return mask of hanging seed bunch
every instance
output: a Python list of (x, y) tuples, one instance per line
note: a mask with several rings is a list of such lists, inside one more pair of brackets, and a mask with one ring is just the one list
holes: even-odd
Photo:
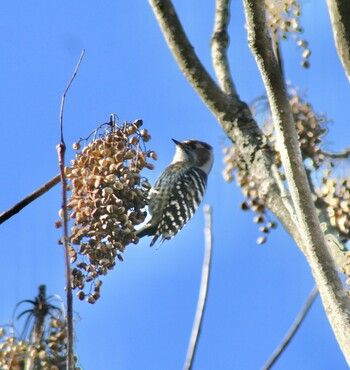
[(262, 244), (266, 242), (267, 236), (271, 230), (278, 226), (275, 222), (271, 221), (265, 206), (258, 196), (258, 189), (250, 172), (243, 163), (239, 159), (240, 157), (235, 146), (224, 148), (224, 160), (225, 168), (224, 166), (223, 176), (226, 181), (230, 182), (235, 179), (243, 194), (246, 199), (240, 206), (241, 210), (246, 211), (253, 211), (255, 215), (253, 221), (259, 226), (259, 230), (261, 233), (257, 240), (257, 244)]
[(296, 42), (298, 47), (302, 49), (302, 61), (301, 63), (302, 67), (307, 68), (310, 66), (309, 58), (311, 54), (311, 51), (308, 46), (308, 42), (300, 38), (300, 34), (304, 31), (300, 25), (301, 3), (294, 0), (281, 0), (277, 1), (273, 0), (265, 0), (265, 5), (267, 21), (271, 34), (277, 36), (277, 39), (287, 39), (289, 34)]
[[(302, 155), (304, 160), (308, 159), (312, 167), (316, 170), (325, 164), (325, 155), (321, 148), (323, 141), (322, 137), (327, 132), (326, 125), (328, 121), (324, 115), (315, 113), (312, 105), (299, 96), (296, 89), (290, 88), (289, 93), (289, 99), (296, 128), (300, 143)], [(232, 146), (224, 149), (224, 159), (225, 167), (223, 173), (225, 180), (231, 181), (235, 178), (246, 199), (241, 205), (241, 210), (250, 210), (255, 213), (254, 222), (259, 225), (259, 229), (262, 234), (257, 240), (258, 244), (264, 243), (267, 239), (267, 234), (278, 225), (274, 222), (271, 222), (263, 202), (259, 199), (256, 185), (249, 171), (242, 164), (239, 158), (236, 147)], [(282, 167), (281, 157), (277, 147), (275, 138), (272, 118), (266, 97), (262, 97), (256, 100), (252, 107), (252, 111), (257, 114), (263, 123), (263, 131), (267, 136), (275, 151), (275, 161), (276, 165), (280, 170), (281, 178), (285, 178)]]
[(5, 370), (18, 369), (24, 369), (25, 363), (25, 358), (32, 348), (31, 344), (23, 340), (19, 340), (14, 334), (14, 330), (11, 326), (9, 331), (4, 328), (6, 327), (0, 327), (0, 368)]
[[(51, 318), (48, 323), (48, 327), (44, 333), (41, 343), (35, 344), (28, 338), (23, 339), (16, 336), (14, 328), (5, 329), (4, 327), (0, 327), (0, 368), (4, 370), (25, 369), (29, 363), (34, 363), (34, 369), (66, 369), (67, 339), (65, 322), (63, 318)], [(81, 368), (76, 365), (75, 369), (79, 370)]]
[(311, 104), (306, 101), (297, 94), (294, 89), (290, 95), (290, 103), (297, 132), (299, 139), (303, 160), (308, 159), (312, 160), (312, 165), (314, 169), (318, 169), (324, 162), (325, 158), (321, 148), (323, 141), (322, 137), (328, 132), (326, 127), (328, 120), (325, 115), (316, 113)]
[[(26, 309), (19, 315), (17, 319), (26, 317), (24, 328), (20, 337), (16, 335), (17, 331), (12, 325), (7, 327), (0, 327), (0, 368), (6, 370), (34, 368), (32, 369), (66, 369), (67, 341), (67, 334), (64, 310), (51, 304), (52, 297), (46, 297), (45, 290), (45, 286), (39, 286), (39, 295), (33, 300), (25, 300), (20, 302), (16, 307), (18, 308), (22, 303), (31, 305), (30, 309)], [(76, 365), (74, 369), (80, 369)]]
[[(156, 160), (155, 152), (146, 150), (145, 143), (151, 138), (146, 129), (141, 129), (142, 120), (137, 120), (133, 122), (125, 122), (121, 125), (116, 124), (112, 118), (110, 123), (103, 125), (97, 129), (92, 140), (85, 140), (85, 145), (81, 148), (82, 140), (74, 144), (73, 148), (77, 150), (75, 159), (71, 161), (71, 167), (66, 169), (66, 175), (72, 186), (72, 193), (69, 199), (68, 209), (73, 223), (70, 236), (71, 253), (71, 262), (75, 264), (72, 270), (72, 287), (78, 289), (78, 298), (93, 303), (99, 298), (102, 282), (99, 278), (115, 267), (116, 259), (123, 261), (122, 254), (129, 243), (138, 244), (138, 239), (134, 227), (142, 223), (145, 219), (146, 213), (144, 209), (147, 203), (147, 197), (150, 185), (140, 172), (145, 168), (153, 170), (154, 166), (149, 160)], [(89, 292), (84, 292), (85, 284), (91, 282)]]
[(342, 243), (347, 243), (350, 239), (350, 178), (328, 177), (331, 175), (331, 170), (325, 170), (325, 176), (322, 180), (322, 186), (316, 189), (317, 195), (328, 204), (327, 210), (330, 222), (332, 226), (337, 228), (340, 236), (342, 239)]
[[(327, 132), (328, 119), (324, 114), (315, 112), (313, 106), (302, 97), (298, 93), (297, 89), (290, 87), (288, 92), (289, 96), (289, 102), (291, 107), (293, 118), (296, 128), (303, 160), (309, 160), (309, 165), (316, 170), (326, 163), (326, 159), (322, 149), (323, 137)], [(276, 153), (275, 160), (278, 167), (282, 165), (276, 142), (274, 131), (272, 116), (268, 105), (266, 101), (266, 97), (262, 97), (261, 99), (256, 101), (252, 109), (254, 112), (264, 110), (265, 114), (260, 116), (264, 118), (263, 126), (263, 130), (274, 147)]]
[[(349, 243), (350, 237), (350, 178), (330, 177), (333, 171), (329, 169), (325, 171), (322, 181), (322, 186), (316, 189), (317, 196), (327, 203), (327, 211), (330, 224), (337, 229), (339, 234), (341, 243), (345, 244)], [(348, 276), (347, 283), (350, 286), (350, 253), (348, 250), (345, 254), (346, 258), (346, 262), (342, 272)]]

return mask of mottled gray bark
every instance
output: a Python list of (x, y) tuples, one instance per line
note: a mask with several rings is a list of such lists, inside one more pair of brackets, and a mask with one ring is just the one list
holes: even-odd
[(248, 31), (248, 42), (258, 66), (266, 88), (272, 112), (277, 140), (292, 199), (297, 217), (298, 226), (305, 244), (304, 251), (317, 284), (325, 310), (339, 344), (348, 363), (350, 366), (350, 300), (340, 280), (332, 259), (328, 251), (326, 241), (320, 226), (301, 155), (300, 148), (284, 81), (274, 54), (271, 39), (266, 24), (264, 3), (259, 0), (244, 0)]
[(343, 65), (344, 69), (349, 81), (350, 81), (350, 0), (327, 0), (327, 3), (331, 21), (336, 46), (339, 57)]

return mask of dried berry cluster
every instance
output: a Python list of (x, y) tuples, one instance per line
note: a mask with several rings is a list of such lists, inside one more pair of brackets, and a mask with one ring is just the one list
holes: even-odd
[[(324, 142), (322, 137), (327, 133), (327, 128), (326, 126), (329, 121), (325, 115), (323, 114), (316, 113), (312, 105), (304, 99), (297, 93), (296, 89), (290, 88), (289, 91), (289, 100), (298, 137), (303, 160), (310, 160), (308, 164), (315, 170), (319, 169), (324, 164), (325, 156), (320, 145)], [(265, 131), (270, 141), (273, 145), (276, 153), (275, 160), (278, 167), (282, 166), (280, 155), (276, 146), (276, 141), (274, 133), (273, 122), (271, 114), (267, 105), (263, 101), (257, 102), (252, 111), (260, 109), (256, 108), (263, 103), (262, 109), (268, 110), (268, 113), (264, 117), (265, 121), (263, 125)]]
[[(290, 89), (289, 97), (295, 124), (300, 143), (302, 155), (304, 160), (309, 159), (309, 166), (316, 170), (325, 162), (325, 156), (321, 149), (322, 137), (327, 131), (326, 127), (327, 119), (324, 115), (315, 113), (311, 104), (307, 102), (298, 95), (296, 89)], [(226, 166), (223, 173), (224, 177), (227, 181), (232, 181), (235, 175), (238, 184), (242, 189), (244, 196), (248, 199), (240, 205), (243, 210), (252, 210), (256, 215), (253, 220), (260, 225), (260, 230), (264, 235), (257, 240), (260, 245), (266, 241), (266, 235), (272, 229), (276, 227), (276, 223), (269, 221), (264, 204), (258, 197), (258, 192), (253, 178), (251, 174), (241, 162), (236, 147), (225, 148), (225, 156), (224, 161)], [(264, 120), (263, 127), (275, 151), (275, 159), (276, 165), (280, 168), (282, 164), (278, 150), (276, 145), (271, 114), (268, 110), (268, 106), (265, 98), (258, 100), (252, 109), (256, 112), (260, 112)], [(281, 169), (281, 178), (284, 178), (284, 174)]]
[(285, 0), (281, 1), (269, 0), (265, 0), (265, 5), (267, 18), (267, 22), (272, 34), (276, 35), (278, 38), (287, 39), (288, 35), (291, 35), (296, 41), (298, 46), (303, 50), (302, 55), (302, 60), (301, 64), (304, 68), (308, 68), (310, 66), (309, 59), (311, 51), (308, 47), (308, 42), (300, 38), (300, 33), (304, 32), (300, 24), (301, 6), (300, 2), (293, 0)]
[[(60, 370), (66, 369), (67, 338), (66, 335), (66, 324), (62, 317), (50, 318), (48, 325), (40, 344), (36, 344), (28, 339), (20, 339), (15, 336), (13, 327), (8, 334), (3, 326), (0, 329), (0, 368), (4, 370), (21, 370), (27, 368), (29, 363), (33, 364), (33, 369), (45, 369)], [(74, 369), (80, 369), (78, 366)]]
[[(4, 327), (0, 327), (0, 368), (3, 369), (54, 369), (60, 370), (66, 369), (67, 341), (67, 334), (65, 318), (65, 314), (62, 308), (57, 307), (51, 304), (54, 297), (46, 297), (46, 285), (41, 285), (39, 288), (39, 294), (32, 300), (24, 300), (18, 303), (16, 309), (22, 304), (30, 304), (31, 308), (23, 310), (16, 319), (26, 316), (26, 319), (20, 339), (15, 333), (17, 332), (13, 326), (8, 326), (7, 331)], [(75, 370), (80, 368), (75, 366)]]
[(294, 90), (290, 97), (290, 103), (299, 140), (303, 159), (312, 159), (312, 168), (317, 169), (323, 164), (325, 158), (320, 146), (323, 141), (322, 138), (327, 132), (327, 128), (325, 126), (328, 121), (325, 115), (315, 113), (315, 112), (311, 104), (302, 99)]
[[(149, 159), (157, 159), (154, 151), (146, 151), (144, 143), (151, 139), (146, 129), (140, 129), (143, 121), (137, 120), (132, 123), (126, 122), (120, 126), (111, 122), (100, 127), (93, 140), (88, 143), (80, 150), (81, 141), (72, 145), (77, 151), (75, 160), (71, 160), (71, 167), (66, 168), (66, 175), (72, 186), (72, 193), (69, 199), (68, 208), (70, 216), (73, 221), (70, 237), (70, 248), (71, 262), (76, 264), (72, 271), (72, 286), (79, 289), (77, 294), (79, 299), (85, 299), (90, 303), (94, 303), (99, 298), (101, 282), (97, 279), (102, 275), (106, 275), (109, 270), (113, 269), (116, 259), (123, 260), (122, 254), (129, 243), (138, 244), (138, 239), (134, 227), (142, 223), (146, 215), (144, 208), (147, 202), (147, 195), (150, 185), (140, 172), (145, 168), (154, 169), (153, 164), (149, 163)], [(93, 282), (88, 293), (83, 292), (86, 282)], [(93, 285), (94, 291), (90, 293)]]
[(250, 171), (246, 167), (239, 159), (240, 157), (236, 147), (237, 146), (232, 146), (224, 149), (224, 159), (225, 167), (223, 173), (223, 175), (226, 181), (231, 182), (236, 178), (237, 184), (242, 190), (243, 194), (247, 200), (241, 203), (241, 210), (246, 211), (250, 210), (255, 213), (254, 222), (259, 225), (259, 230), (262, 234), (257, 240), (258, 245), (266, 242), (267, 236), (271, 229), (278, 227), (276, 223), (271, 221), (267, 212), (265, 206), (258, 196), (258, 190)]
[(327, 175), (322, 180), (323, 184), (321, 188), (316, 189), (317, 195), (327, 204), (327, 208), (330, 224), (338, 229), (340, 235), (343, 243), (347, 242), (350, 238), (350, 179), (338, 178), (332, 178), (328, 177), (332, 171), (328, 170), (325, 175)]

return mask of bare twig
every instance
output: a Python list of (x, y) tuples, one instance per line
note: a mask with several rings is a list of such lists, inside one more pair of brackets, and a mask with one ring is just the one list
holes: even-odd
[(282, 56), (281, 52), (280, 43), (279, 37), (277, 32), (273, 32), (271, 36), (272, 36), (272, 44), (275, 56), (280, 69), (282, 75), (284, 76), (284, 69)]
[(314, 203), (308, 183), (298, 141), (294, 122), (286, 91), (285, 81), (282, 76), (275, 58), (266, 24), (264, 3), (259, 0), (244, 0), (244, 6), (247, 20), (248, 36), (249, 45), (255, 58), (264, 82), (269, 100), (274, 121), (276, 135), (280, 150), (281, 157), (298, 221), (299, 230), (304, 240), (303, 245), (299, 245), (304, 252), (316, 281), (324, 307), (333, 330), (344, 355), (350, 366), (350, 300), (340, 280), (327, 247), (325, 238), (321, 230)]
[(184, 367), (184, 370), (191, 370), (197, 346), (199, 334), (200, 334), (202, 321), (205, 309), (207, 295), (210, 275), (210, 270), (212, 247), (213, 242), (212, 239), (212, 210), (211, 206), (207, 205), (204, 207), (205, 221), (205, 250), (202, 268), (202, 272), (201, 283), (197, 306), (196, 313), (192, 329), (191, 337), (189, 343), (188, 350)]
[(229, 44), (229, 36), (227, 30), (230, 19), (230, 13), (229, 9), (230, 5), (230, 0), (216, 0), (216, 8), (214, 29), (211, 41), (211, 47), (213, 63), (217, 78), (222, 89), (225, 93), (236, 97), (237, 94), (231, 75), (229, 64), (227, 57), (227, 51)]
[(285, 336), (282, 341), (275, 350), (270, 358), (266, 364), (264, 365), (263, 370), (269, 370), (274, 364), (281, 355), (288, 345), (296, 333), (306, 316), (310, 309), (318, 294), (318, 290), (317, 285), (315, 285), (309, 295), (301, 310), (298, 314), (295, 320)]
[(323, 151), (320, 152), (326, 157), (332, 159), (349, 159), (350, 157), (350, 148), (346, 148), (345, 150), (337, 153), (334, 153)]
[(58, 148), (59, 164), (61, 177), (62, 191), (62, 208), (63, 230), (64, 235), (63, 237), (63, 241), (65, 252), (66, 285), (67, 309), (67, 338), (68, 342), (67, 359), (67, 370), (74, 370), (75, 366), (73, 344), (73, 301), (71, 281), (71, 273), (69, 252), (68, 229), (67, 200), (67, 186), (65, 174), (65, 153), (66, 147), (63, 135), (63, 115), (65, 99), (67, 93), (77, 73), (85, 52), (85, 48), (81, 54), (73, 74), (62, 96), (60, 112), (60, 131), (61, 139)]
[(42, 195), (44, 194), (60, 182), (61, 178), (60, 173), (39, 188), (16, 204), (7, 210), (0, 214), (0, 224), (1, 224), (19, 212), (25, 207), (32, 202)]

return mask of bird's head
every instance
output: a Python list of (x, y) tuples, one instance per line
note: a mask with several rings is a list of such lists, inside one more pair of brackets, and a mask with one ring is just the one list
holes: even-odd
[(180, 142), (174, 139), (172, 139), (176, 146), (176, 151), (172, 163), (181, 162), (186, 162), (190, 164), (203, 170), (207, 174), (209, 174), (213, 164), (214, 159), (212, 147), (208, 144), (204, 142), (197, 140), (192, 139)]

